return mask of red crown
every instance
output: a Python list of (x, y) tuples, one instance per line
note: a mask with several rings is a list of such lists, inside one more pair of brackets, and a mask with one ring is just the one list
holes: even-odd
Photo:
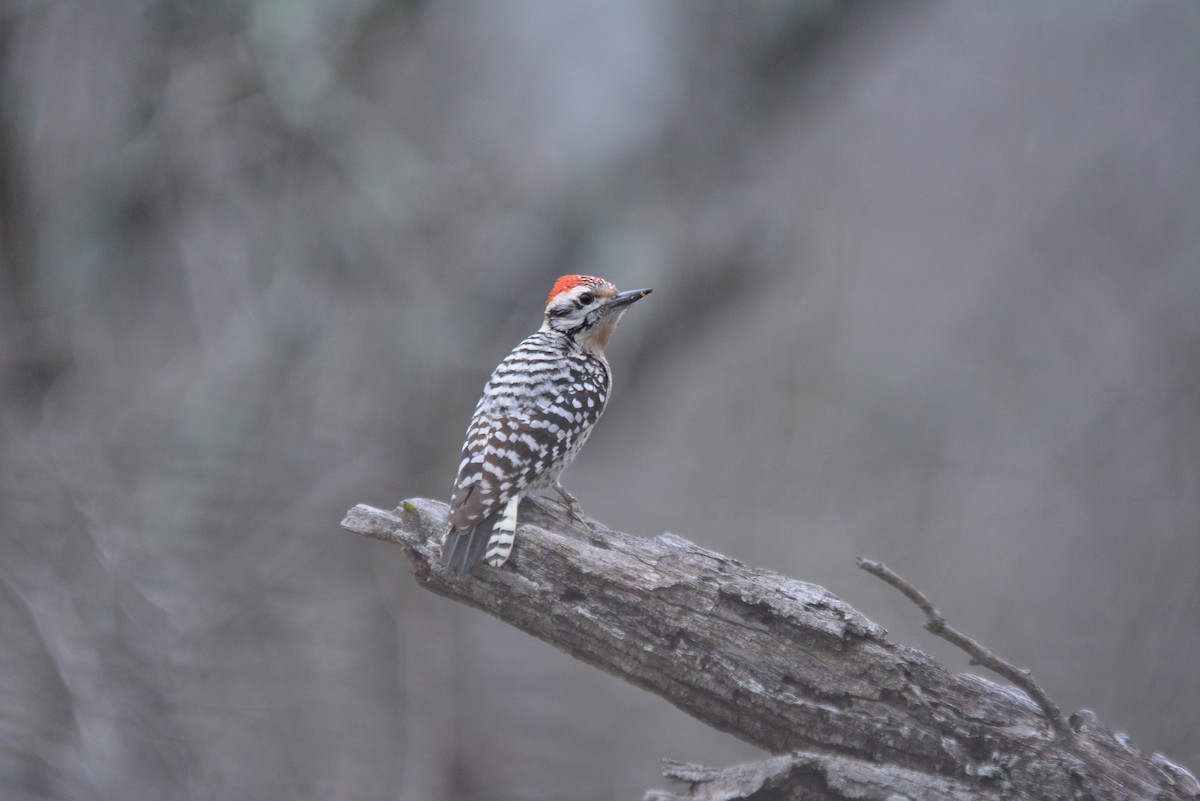
[(567, 291), (578, 286), (585, 285), (598, 289), (605, 288), (616, 288), (604, 279), (588, 275), (572, 274), (559, 277), (555, 283), (547, 299), (548, 304), (562, 292)]

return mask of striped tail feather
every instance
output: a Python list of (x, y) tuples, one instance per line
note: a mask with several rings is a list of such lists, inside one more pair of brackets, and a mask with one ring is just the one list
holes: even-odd
[(449, 528), (443, 541), (443, 578), (465, 577), (485, 560), (492, 567), (501, 567), (510, 556), (515, 538), (516, 519), (520, 496), (513, 496), (503, 509), (483, 519), (479, 524), (467, 529)]
[(490, 538), (488, 533), (502, 514), (497, 512), (480, 523), (468, 529), (456, 529), (451, 527), (447, 532), (443, 541), (442, 551), (443, 570), (443, 578), (464, 577), (483, 561), (487, 544)]
[(518, 507), (521, 499), (521, 495), (516, 495), (509, 499), (499, 520), (495, 524), (487, 544), (487, 548), (484, 558), (491, 567), (497, 568), (501, 566), (509, 559), (514, 543)]

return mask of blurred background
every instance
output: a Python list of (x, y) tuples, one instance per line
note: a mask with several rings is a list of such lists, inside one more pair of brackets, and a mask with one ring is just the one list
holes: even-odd
[(0, 11), (0, 796), (9, 799), (630, 799), (657, 785), (660, 756), (726, 765), (760, 756), (755, 750), (497, 621), (419, 590), (399, 550), (339, 531), (341, 515), (358, 501), (390, 509), (407, 496), (447, 499), (467, 421), (490, 369), (538, 324), (555, 276), (580, 271), (656, 292), (629, 313), (609, 350), (616, 378), (613, 403), (565, 481), (593, 517), (646, 537), (666, 532), (823, 586), (957, 671), (970, 669), (964, 658), (923, 631), (919, 611), (853, 565), (857, 554), (883, 560), (924, 589), (956, 624), (1036, 675), (1067, 710), (1088, 707), (1140, 746), (1200, 769), (1200, 7), (1193, 0), (1014, 2), (386, 2), (382, 0), (27, 0)]

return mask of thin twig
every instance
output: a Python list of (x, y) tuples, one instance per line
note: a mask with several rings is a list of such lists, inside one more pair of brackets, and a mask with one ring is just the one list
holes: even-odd
[(1027, 669), (1021, 669), (994, 654), (980, 643), (946, 623), (945, 619), (928, 598), (912, 584), (882, 563), (861, 558), (856, 559), (859, 567), (883, 580), (901, 592), (924, 612), (928, 620), (925, 626), (927, 630), (959, 647), (971, 657), (973, 662), (989, 669), (1008, 680), (1024, 691), (1042, 708), (1057, 734), (1064, 739), (1073, 738), (1073, 732), (1064, 717), (1061, 710)]

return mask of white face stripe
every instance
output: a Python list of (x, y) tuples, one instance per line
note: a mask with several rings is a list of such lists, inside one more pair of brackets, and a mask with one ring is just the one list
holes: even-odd
[[(586, 319), (594, 324), (596, 318), (590, 316), (605, 305), (607, 301), (617, 294), (617, 288), (606, 281), (598, 281), (594, 283), (584, 283), (561, 291), (547, 302), (543, 330), (556, 330), (562, 332), (574, 331), (584, 324)], [(589, 302), (583, 302), (586, 297)]]

